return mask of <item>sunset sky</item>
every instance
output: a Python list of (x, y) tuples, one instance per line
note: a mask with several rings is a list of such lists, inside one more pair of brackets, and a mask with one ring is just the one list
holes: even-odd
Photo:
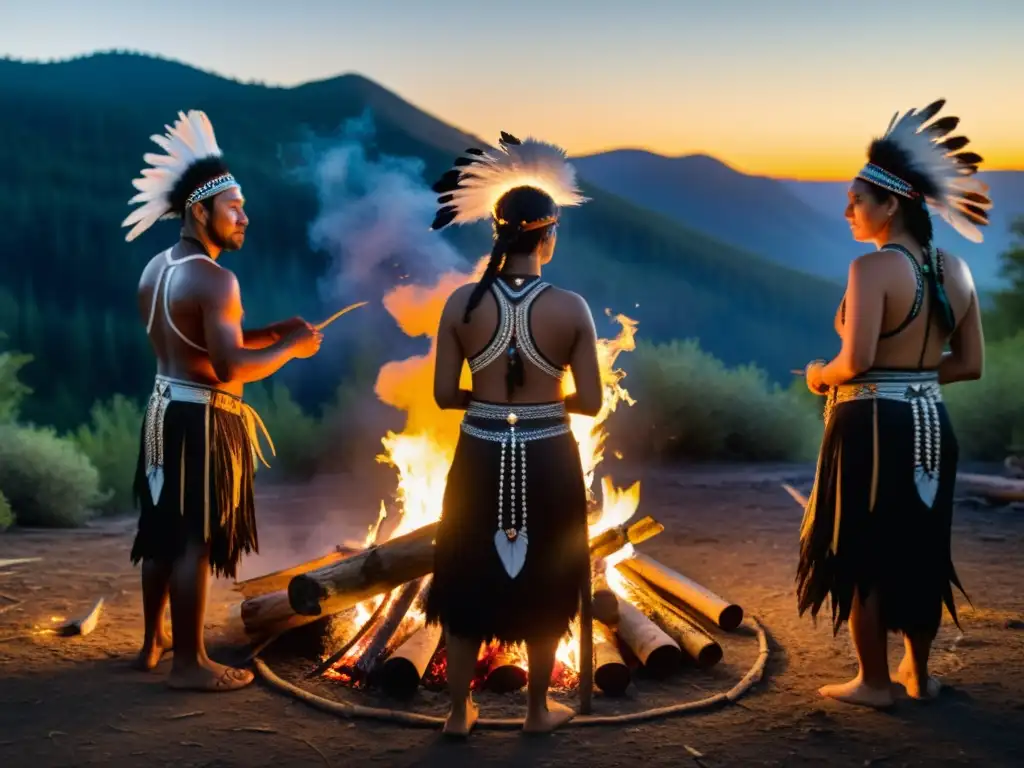
[(182, 0), (167, 4), (137, 0), (34, 0), (26, 4), (4, 0), (0, 14), (0, 55), (46, 61), (114, 47), (156, 53), (239, 79), (289, 85), (350, 72), (362, 73), (443, 120), (489, 140), (502, 130), (554, 140), (576, 155), (623, 147), (644, 148), (666, 155), (709, 153), (745, 172), (801, 178), (848, 178), (862, 163), (867, 142), (885, 128), (893, 112), (944, 97), (988, 169), (1024, 169), (1024, 3), (1019, 0), (930, 1), (895, 0), (718, 0), (714, 4), (687, 0), (505, 0), (362, 0), (250, 0), (244, 3)]

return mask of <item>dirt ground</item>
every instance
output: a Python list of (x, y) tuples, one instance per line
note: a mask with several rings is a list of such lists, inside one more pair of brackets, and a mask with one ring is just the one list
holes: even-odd
[[(848, 679), (856, 669), (846, 631), (833, 640), (827, 619), (817, 625), (797, 617), (792, 589), (800, 509), (778, 485), (784, 480), (807, 489), (813, 468), (756, 466), (644, 471), (641, 510), (666, 524), (666, 531), (641, 549), (738, 603), (761, 620), (771, 636), (771, 655), (764, 680), (736, 705), (710, 712), (626, 727), (570, 728), (545, 738), (525, 738), (515, 732), (477, 731), (467, 744), (444, 743), (435, 731), (339, 719), (297, 702), (261, 683), (231, 694), (176, 693), (163, 686), (169, 659), (150, 675), (127, 668), (142, 634), (138, 574), (127, 562), (134, 520), (109, 521), (75, 532), (15, 532), (0, 536), (0, 558), (41, 557), (42, 561), (0, 568), (0, 765), (9, 766), (284, 766), (689, 766), (1007, 766), (1024, 764), (1024, 619), (1020, 564), (1024, 546), (1024, 508), (995, 508), (962, 498), (955, 523), (953, 556), (975, 607), (960, 598), (963, 636), (947, 620), (934, 650), (934, 669), (946, 686), (938, 701), (926, 704), (902, 698), (888, 714), (852, 708), (816, 696), (820, 684)], [(261, 555), (245, 563), (242, 579), (318, 555), (343, 538), (361, 539), (381, 498), (364, 475), (356, 479), (334, 476), (303, 486), (261, 488), (259, 500)], [(239, 599), (228, 582), (214, 584), (206, 632), (215, 655), (229, 661), (233, 634), (231, 611)], [(33, 633), (86, 612), (100, 595), (107, 601), (97, 630), (83, 639)], [(723, 689), (722, 681), (692, 671), (679, 689), (688, 698)], [(479, 698), (485, 715), (497, 713), (485, 695)], [(746, 669), (753, 656), (735, 661), (726, 647), (727, 660)], [(897, 661), (897, 638), (892, 639), (892, 659)]]

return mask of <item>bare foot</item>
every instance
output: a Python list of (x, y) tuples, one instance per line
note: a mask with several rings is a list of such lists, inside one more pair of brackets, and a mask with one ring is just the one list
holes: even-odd
[(858, 677), (848, 682), (841, 684), (826, 685), (819, 689), (819, 694), (825, 697), (831, 698), (841, 702), (875, 708), (887, 708), (893, 704), (892, 692), (888, 687), (881, 689), (868, 686)]
[(184, 670), (172, 668), (167, 684), (170, 688), (211, 692), (220, 692), (236, 690), (246, 687), (253, 682), (254, 676), (251, 671), (229, 667), (206, 660)]
[(935, 677), (929, 675), (923, 686), (921, 676), (917, 674), (912, 659), (906, 656), (901, 662), (897, 671), (892, 677), (892, 682), (902, 685), (910, 697), (919, 700), (929, 700), (937, 697), (941, 689), (941, 682)]
[(173, 650), (173, 642), (171, 636), (166, 633), (162, 633), (152, 644), (145, 644), (132, 664), (133, 668), (143, 671), (152, 671), (157, 665), (165, 654)]
[(475, 703), (470, 700), (466, 704), (462, 712), (457, 714), (453, 711), (447, 718), (442, 731), (444, 735), (456, 738), (466, 738), (472, 730), (478, 719), (479, 715), (479, 710)]
[(526, 733), (548, 733), (570, 721), (577, 714), (573, 709), (550, 698), (546, 701), (546, 709), (528, 713), (522, 730)]

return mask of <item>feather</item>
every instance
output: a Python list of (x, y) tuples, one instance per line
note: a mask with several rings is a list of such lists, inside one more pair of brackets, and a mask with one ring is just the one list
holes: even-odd
[(988, 211), (992, 206), (987, 186), (974, 176), (982, 159), (974, 152), (960, 152), (970, 142), (966, 136), (946, 136), (959, 125), (960, 119), (955, 116), (947, 116), (931, 121), (945, 104), (945, 99), (938, 99), (919, 111), (911, 109), (901, 116), (896, 112), (881, 140), (896, 146), (907, 159), (908, 164), (916, 175), (925, 177), (935, 192), (926, 198), (926, 203), (953, 226), (956, 231), (972, 242), (982, 242), (982, 236), (977, 227), (988, 224)]
[(141, 204), (123, 220), (121, 227), (134, 226), (126, 236), (126, 241), (132, 241), (158, 220), (177, 217), (177, 213), (171, 209), (169, 197), (176, 184), (194, 163), (207, 157), (218, 157), (222, 154), (209, 118), (204, 112), (196, 110), (185, 112), (178, 111), (178, 120), (171, 126), (165, 126), (165, 135), (155, 134), (149, 138), (164, 152), (160, 154), (149, 152), (144, 153), (143, 159), (148, 165), (132, 183), (138, 193), (129, 200), (129, 205)]
[[(575, 206), (587, 201), (577, 186), (575, 169), (568, 161), (564, 150), (552, 144), (529, 138), (524, 141), (502, 130), (498, 149), (480, 152), (471, 159), (460, 157), (455, 162), (455, 167), (446, 172), (432, 187), (433, 191), (441, 195), (437, 201), (444, 206), (437, 212), (432, 229), (439, 229), (451, 223), (464, 224), (491, 217), (496, 203), (508, 191), (519, 186), (533, 186), (549, 194), (558, 206)], [(467, 167), (471, 172), (459, 170)]]

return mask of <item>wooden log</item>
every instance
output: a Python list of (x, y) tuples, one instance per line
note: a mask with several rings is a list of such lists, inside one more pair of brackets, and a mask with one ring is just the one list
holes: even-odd
[(592, 576), (593, 594), (593, 614), (595, 619), (605, 624), (614, 626), (619, 622), (618, 605), (618, 599), (609, 586), (604, 571), (604, 562), (603, 559), (595, 569), (596, 573)]
[(659, 534), (664, 530), (664, 526), (652, 518), (647, 516), (629, 525), (625, 525), (612, 528), (590, 539), (590, 550), (592, 559), (601, 559), (616, 552), (628, 543), (639, 544)]
[(296, 614), (315, 616), (337, 612), (383, 592), (387, 592), (430, 573), (433, 566), (433, 542), (438, 523), (431, 523), (409, 533), (370, 548), (336, 563), (293, 577), (288, 584), (289, 603)]
[(257, 641), (316, 621), (321, 617), (297, 615), (291, 607), (287, 592), (282, 590), (248, 598), (241, 603), (240, 616), (246, 635), (252, 640)]
[(239, 582), (235, 583), (234, 587), (246, 599), (278, 591), (286, 591), (292, 577), (333, 564), (360, 551), (354, 548), (338, 545), (334, 550), (320, 557), (293, 566)]
[(491, 657), (484, 683), (484, 687), (491, 691), (498, 693), (510, 693), (521, 689), (527, 684), (528, 676), (527, 671), (521, 667), (513, 654), (503, 646), (499, 646)]
[[(431, 523), (407, 534), (375, 546), (332, 564), (292, 577), (288, 586), (289, 602), (294, 612), (301, 615), (316, 616), (338, 612), (369, 598), (429, 574), (433, 566), (433, 542), (438, 523)], [(602, 558), (619, 550), (628, 543), (637, 544), (663, 531), (664, 527), (648, 516), (631, 525), (614, 528), (604, 532), (591, 541), (591, 557)]]
[(677, 641), (684, 652), (701, 668), (710, 668), (722, 660), (723, 654), (720, 644), (696, 624), (681, 610), (657, 593), (654, 588), (635, 572), (618, 564), (617, 569), (634, 586), (634, 595), (652, 609), (658, 625)]
[(1009, 503), (1024, 501), (1024, 480), (1020, 479), (990, 475), (958, 472), (956, 485), (958, 491), (964, 491), (994, 501)]
[(660, 679), (672, 675), (679, 669), (682, 659), (682, 652), (678, 644), (669, 635), (629, 602), (618, 598), (618, 609), (620, 620), (616, 628), (619, 636), (633, 652), (651, 676)]
[(383, 619), (374, 631), (373, 637), (353, 665), (347, 671), (351, 679), (357, 683), (368, 681), (375, 672), (378, 665), (385, 655), (388, 645), (420, 592), (424, 580), (420, 579), (395, 590), (396, 594), (390, 596), (390, 604), (386, 607)]
[(680, 602), (685, 607), (704, 617), (725, 631), (735, 630), (743, 621), (743, 609), (738, 605), (731, 603), (694, 581), (673, 570), (642, 553), (638, 553), (617, 565), (621, 569), (626, 568), (635, 572), (649, 582)]
[(381, 686), (387, 694), (398, 697), (408, 697), (415, 693), (439, 644), (443, 629), (440, 624), (425, 624), (409, 637), (384, 663), (381, 668)]
[(600, 622), (594, 622), (594, 650), (595, 682), (598, 688), (608, 696), (619, 696), (623, 694), (631, 682), (631, 674), (620, 653), (614, 633), (608, 626)]

